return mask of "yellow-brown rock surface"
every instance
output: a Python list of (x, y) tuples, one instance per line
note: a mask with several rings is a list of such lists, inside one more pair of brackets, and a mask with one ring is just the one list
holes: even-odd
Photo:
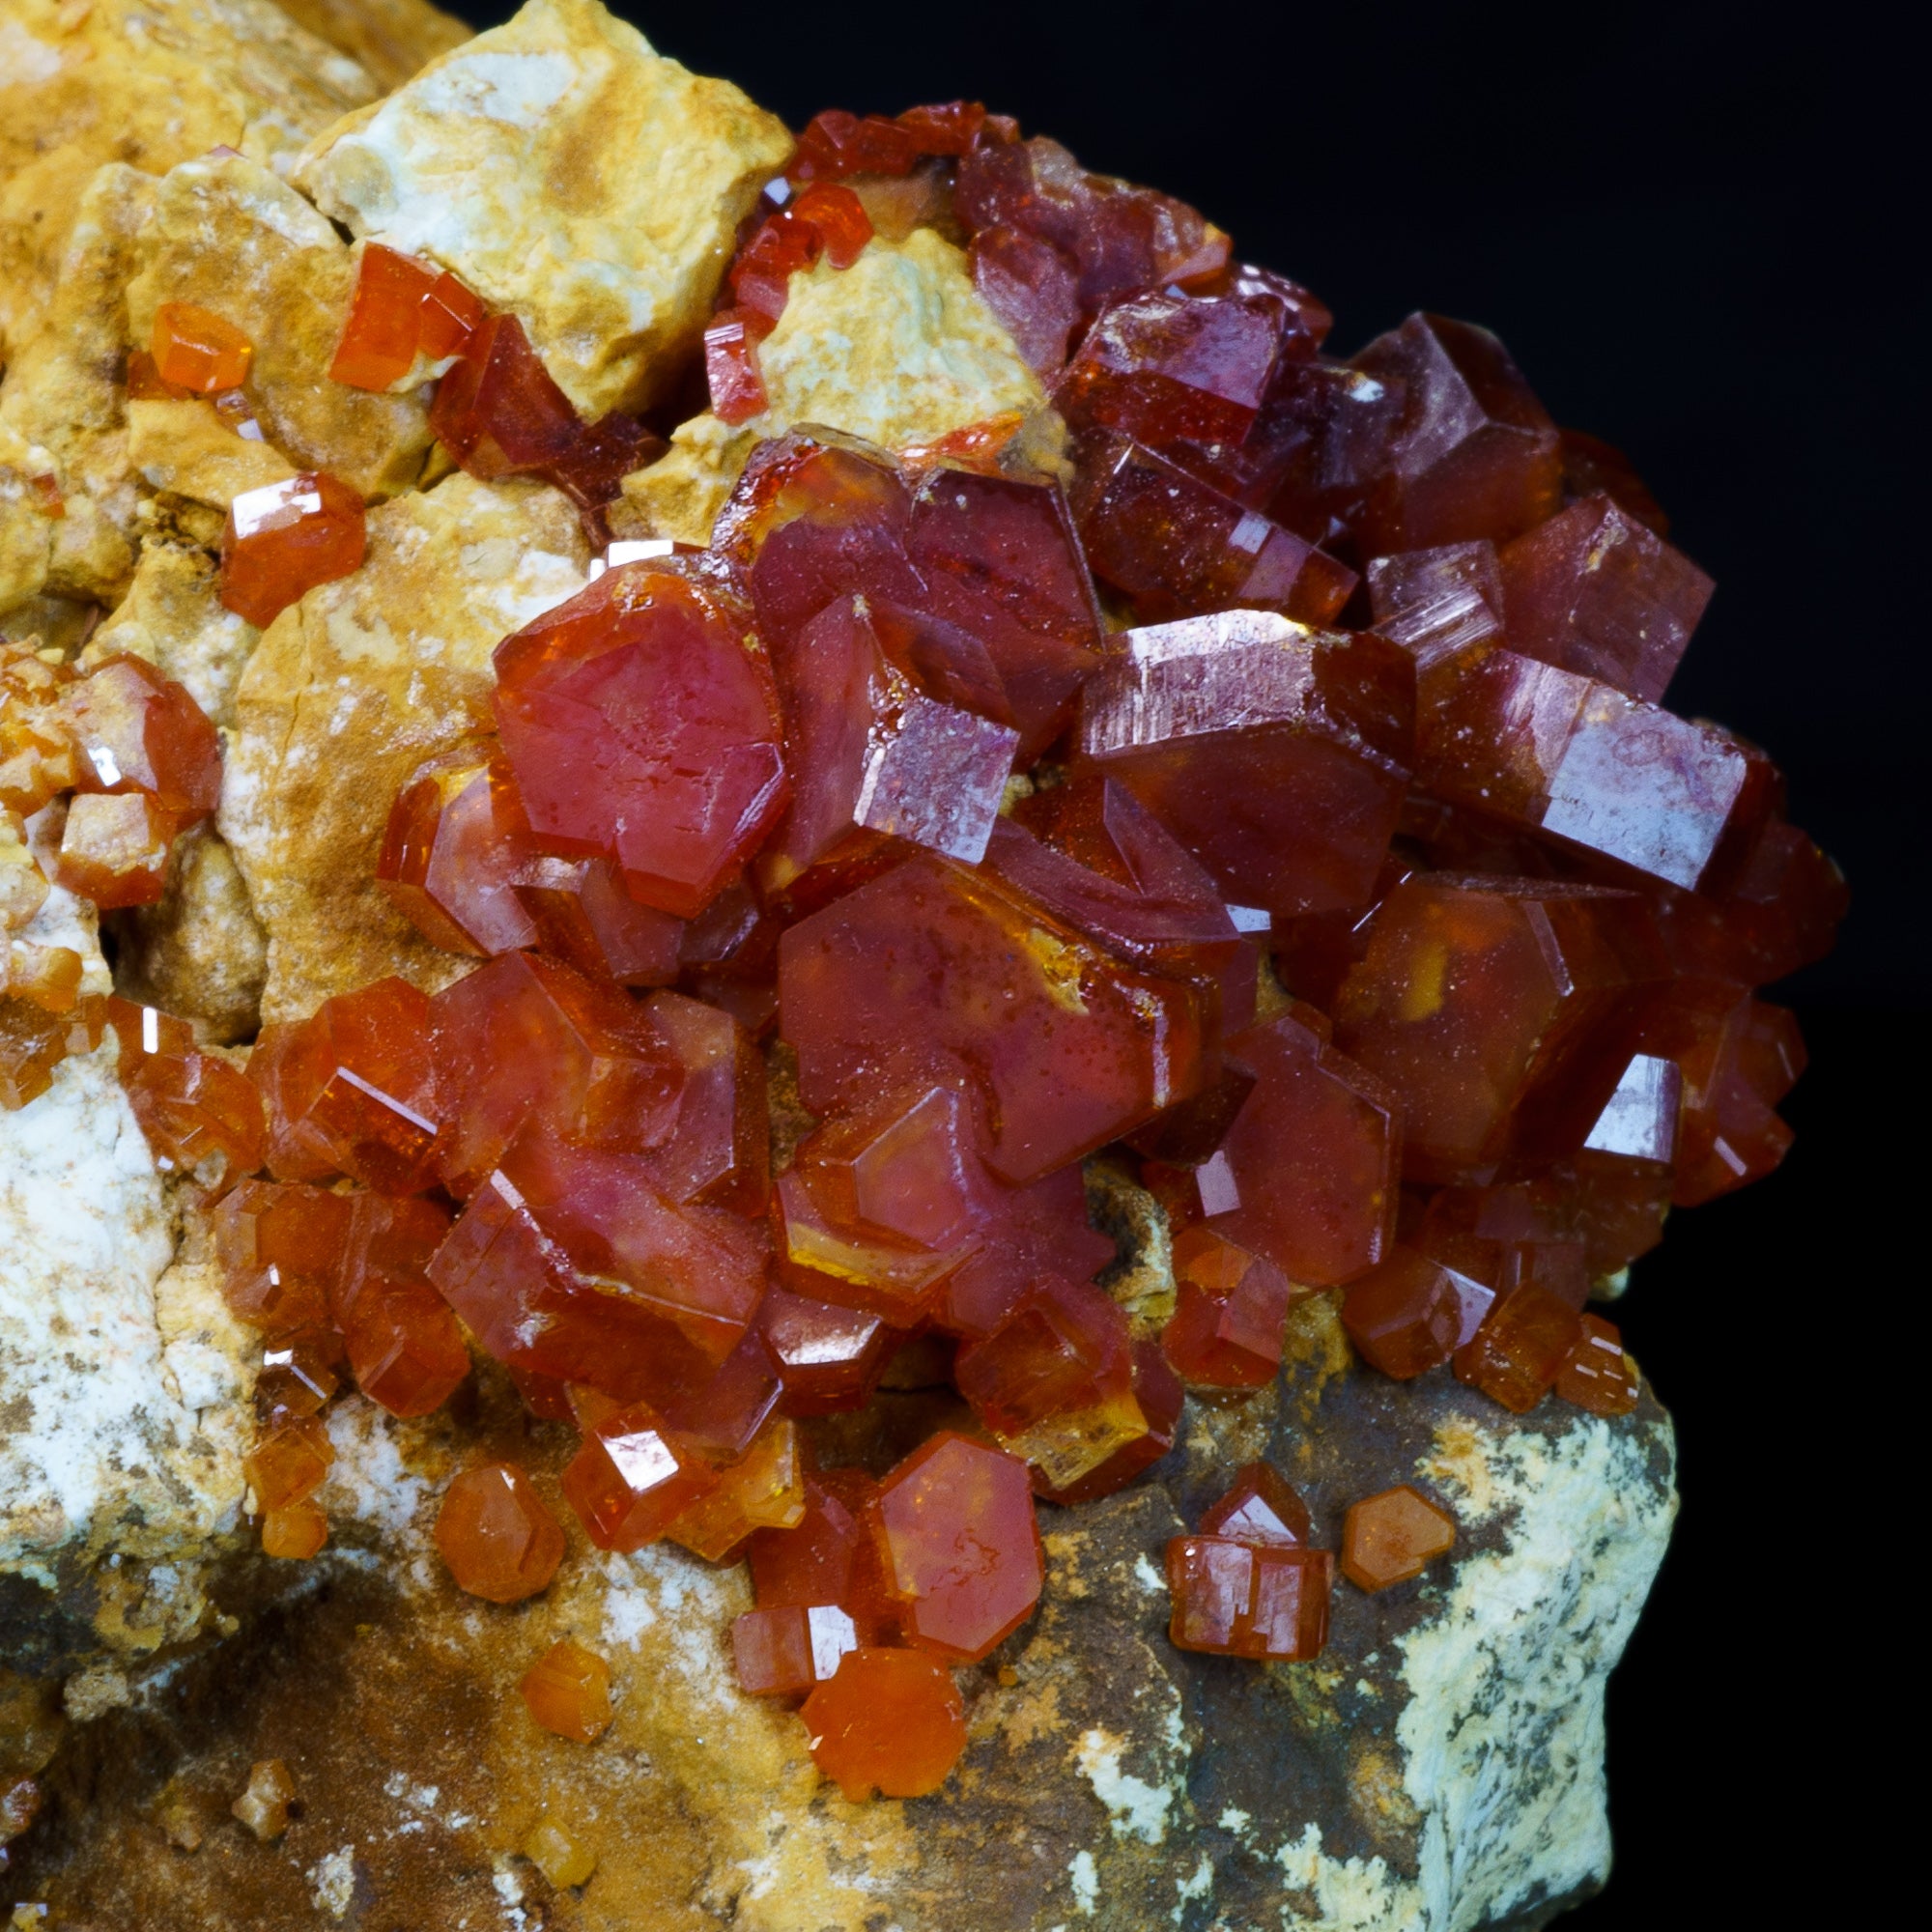
[(587, 418), (649, 399), (697, 339), (729, 259), (737, 225), (792, 148), (788, 131), (729, 83), (693, 75), (593, 0), (531, 0), (512, 20), (441, 56), (401, 90), (327, 130), (304, 156), (296, 177), (324, 212), (362, 235), (449, 267), (491, 304), (516, 312), (554, 377)]
[(582, 586), (588, 556), (574, 510), (557, 492), (531, 482), (484, 484), (460, 474), (370, 512), (367, 561), (354, 577), (317, 588), (270, 626), (240, 682), (219, 821), (269, 940), (264, 1020), (302, 1018), (324, 999), (396, 972), (435, 988), (465, 964), (430, 947), (389, 903), (373, 875), (393, 796), (415, 764), (487, 724), (493, 648), (507, 633)]
[(281, 9), (310, 33), (356, 61), (384, 92), (399, 87), (431, 60), (469, 40), (471, 30), (462, 21), (423, 0), (276, 0)]
[(99, 167), (112, 160), (154, 175), (224, 143), (266, 161), (288, 154), (347, 111), (374, 99), (379, 88), (359, 65), (298, 25), (270, 0), (0, 0), (0, 342), (15, 354), (43, 325), (76, 206)]
[(298, 469), (327, 470), (366, 497), (391, 496), (414, 483), (431, 440), (422, 397), (375, 395), (332, 382), (327, 375), (355, 280), (350, 251), (328, 220), (270, 170), (241, 156), (204, 156), (173, 167), (159, 184), (153, 219), (137, 240), (138, 271), (127, 290), (129, 347), (148, 342), (158, 304), (172, 300), (199, 303), (238, 327), (255, 346), (247, 389), (267, 440)]
[(755, 441), (804, 422), (838, 429), (891, 448), (924, 441), (1000, 413), (1038, 410), (1045, 400), (1037, 380), (972, 282), (963, 252), (930, 229), (917, 229), (902, 242), (873, 239), (849, 270), (836, 270), (826, 262), (792, 276), (785, 310), (758, 352), (769, 405), (761, 414), (734, 428), (706, 412), (678, 427), (662, 461), (625, 480), (625, 495), (652, 533), (699, 544), (707, 543), (713, 522)]

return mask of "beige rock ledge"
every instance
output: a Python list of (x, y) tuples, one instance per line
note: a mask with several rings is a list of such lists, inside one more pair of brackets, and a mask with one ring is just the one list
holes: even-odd
[[(556, 1932), (696, 1932), (726, 1921), (742, 1931), (1137, 1932), (1171, 1923), (1194, 1932), (1455, 1932), (1537, 1926), (1600, 1885), (1610, 1858), (1604, 1807), (1603, 1691), (1661, 1557), (1674, 1509), (1671, 1428), (1653, 1401), (1614, 1423), (1551, 1404), (1517, 1419), (1443, 1375), (1399, 1385), (1350, 1365), (1327, 1301), (1304, 1305), (1284, 1384), (1230, 1410), (1196, 1409), (1168, 1479), (1070, 1513), (1042, 1512), (1050, 1575), (1038, 1614), (984, 1664), (962, 1672), (972, 1739), (960, 1769), (934, 1799), (852, 1806), (816, 1777), (790, 1712), (736, 1692), (728, 1663), (728, 1622), (750, 1600), (741, 1570), (714, 1570), (667, 1546), (618, 1559), (574, 1545), (551, 1592), (508, 1610), (459, 1596), (428, 1540), (438, 1495), (452, 1469), (481, 1453), (518, 1456), (553, 1500), (568, 1433), (521, 1419), (506, 1383), (488, 1372), (461, 1418), (397, 1425), (353, 1397), (332, 1413), (337, 1463), (325, 1492), (334, 1539), (315, 1589), (130, 1709), (109, 1711), (52, 1771), (58, 1821), (23, 1871), (66, 1925), (307, 1924), (323, 1870), (350, 1917), (429, 1932), (539, 1922)], [(1228, 1462), (1264, 1449), (1303, 1491), (1325, 1542), (1352, 1497), (1406, 1478), (1428, 1486), (1459, 1513), (1459, 1550), (1422, 1580), (1369, 1598), (1338, 1582), (1331, 1644), (1317, 1663), (1264, 1668), (1178, 1652), (1166, 1641), (1162, 1547), (1225, 1481)], [(567, 1634), (610, 1658), (621, 1698), (612, 1731), (587, 1749), (535, 1730), (513, 1688), (531, 1660)], [(295, 1769), (302, 1813), (279, 1846), (169, 1855), (155, 1818), (221, 1819), (240, 1764), (283, 1755)], [(929, 1422), (931, 1396), (897, 1394), (863, 1437), (838, 1424), (842, 1449), (878, 1463)], [(587, 1884), (557, 1890), (525, 1852), (546, 1818), (597, 1856)]]
[(261, 1014), (268, 1021), (306, 1017), (324, 999), (397, 972), (434, 990), (470, 964), (431, 947), (388, 901), (373, 874), (394, 795), (418, 763), (488, 724), (492, 650), (504, 636), (582, 587), (589, 555), (569, 501), (549, 487), (519, 480), (488, 485), (460, 474), (370, 512), (367, 560), (354, 576), (314, 589), (265, 631), (238, 687), (217, 828), (234, 855), (269, 945)]
[(362, 67), (309, 32), (270, 0), (5, 0), (0, 6), (0, 337), (14, 355), (39, 332), (48, 318), (57, 271), (81, 195), (101, 164), (115, 161), (153, 175), (223, 144), (265, 161), (289, 160), (308, 138), (381, 91)]
[(513, 19), (439, 58), (405, 87), (321, 134), (302, 158), (296, 179), (322, 210), (356, 233), (450, 268), (491, 304), (518, 315), (554, 377), (587, 418), (650, 400), (697, 339), (729, 259), (737, 225), (792, 150), (790, 133), (730, 83), (693, 75), (593, 0), (531, 0)]

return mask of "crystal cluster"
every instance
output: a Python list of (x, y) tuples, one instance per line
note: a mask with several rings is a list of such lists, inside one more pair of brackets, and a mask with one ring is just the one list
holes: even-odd
[[(1757, 748), (1660, 702), (1711, 590), (1617, 453), (1554, 426), (1497, 340), (1475, 327), (1419, 314), (1345, 361), (1324, 354), (1329, 312), (1179, 202), (1104, 177), (973, 104), (818, 118), (745, 231), (703, 353), (718, 414), (744, 421), (762, 406), (754, 354), (798, 272), (921, 220), (968, 236), (977, 284), (1053, 391), (1069, 462), (1044, 475), (1009, 419), (901, 452), (806, 428), (757, 444), (707, 547), (614, 545), (588, 587), (500, 641), (492, 712), (393, 799), (377, 876), (400, 912), (470, 970), (433, 994), (389, 978), (261, 1032), (243, 1069), (161, 1013), (80, 996), (78, 956), (15, 944), (0, 1010), (0, 1094), (19, 1105), (111, 1026), (129, 1097), (161, 1160), (208, 1191), (231, 1306), (265, 1339), (250, 1485), (270, 1554), (322, 1548), (327, 1402), (346, 1379), (399, 1417), (437, 1409), (485, 1351), (576, 1445), (557, 1485), (577, 1533), (610, 1552), (670, 1539), (708, 1562), (749, 1561), (755, 1602), (729, 1634), (741, 1687), (801, 1703), (812, 1755), (850, 1797), (931, 1792), (966, 1747), (956, 1669), (982, 1662), (1033, 1613), (1045, 1575), (1037, 1510), (1101, 1497), (1147, 1473), (1174, 1445), (1186, 1399), (1231, 1401), (1273, 1381), (1297, 1300), (1330, 1293), (1361, 1358), (1389, 1378), (1447, 1372), (1516, 1412), (1555, 1398), (1613, 1417), (1640, 1396), (1615, 1327), (1587, 1306), (1659, 1239), (1664, 1215), (1769, 1172), (1790, 1140), (1775, 1110), (1804, 1064), (1791, 1016), (1753, 992), (1824, 951), (1846, 899), (1836, 869), (1784, 816), (1781, 779)], [(22, 924), (53, 875), (106, 907), (157, 897), (172, 835), (215, 803), (219, 749), (186, 694), (131, 658), (89, 672), (13, 649), (0, 667), (1, 903)], [(435, 267), (366, 245), (332, 375), (369, 390), (438, 382), (432, 422), (472, 474), (547, 477), (595, 520), (650, 440), (628, 417), (582, 423), (522, 331)], [(1278, 1472), (1255, 1463), (1167, 1554), (1176, 1644), (1230, 1658), (1295, 1662), (1321, 1653), (1337, 1561)], [(361, 505), (325, 475), (237, 499), (223, 594), (258, 623), (361, 557)], [(436, 1538), (459, 1587), (499, 1605), (544, 1590), (571, 1539), (529, 1471), (491, 1460), (450, 1483)], [(958, 1397), (946, 1426), (882, 1473), (819, 1463), (811, 1419), (863, 1406), (909, 1350)], [(1167, 1219), (1174, 1312), (1139, 1328), (1105, 1285), (1116, 1248), (1087, 1218), (1085, 1163), (1137, 1179)], [(1404, 1485), (1348, 1510), (1338, 1567), (1364, 1591), (1411, 1581), (1455, 1540), (1441, 1507)], [(215, 316), (169, 305), (134, 380), (175, 396), (240, 392), (249, 346)], [(611, 1720), (609, 1668), (563, 1642), (523, 1679), (535, 1721), (587, 1743)]]

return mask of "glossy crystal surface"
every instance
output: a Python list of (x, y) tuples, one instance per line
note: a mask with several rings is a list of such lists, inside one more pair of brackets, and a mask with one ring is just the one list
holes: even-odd
[(1345, 1516), (1340, 1566), (1344, 1575), (1360, 1589), (1374, 1592), (1420, 1575), (1431, 1561), (1451, 1549), (1455, 1540), (1454, 1519), (1406, 1484), (1352, 1503)]

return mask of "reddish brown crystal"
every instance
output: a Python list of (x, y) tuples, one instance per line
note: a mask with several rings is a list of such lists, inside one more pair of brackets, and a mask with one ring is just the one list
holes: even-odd
[(1641, 1383), (1634, 1362), (1622, 1348), (1620, 1333), (1614, 1324), (1587, 1312), (1581, 1318), (1581, 1335), (1572, 1346), (1552, 1384), (1559, 1397), (1596, 1414), (1613, 1416), (1628, 1413), (1637, 1406)]
[(901, 1601), (908, 1638), (964, 1662), (981, 1659), (1031, 1614), (1042, 1587), (1043, 1564), (1026, 1464), (1016, 1457), (943, 1431), (896, 1467), (881, 1486), (876, 1514), (890, 1590)]
[(1379, 1265), (1350, 1285), (1342, 1306), (1342, 1320), (1357, 1350), (1382, 1374), (1407, 1379), (1448, 1361), (1454, 1352), (1471, 1340), (1494, 1301), (1494, 1289), (1407, 1246), (1396, 1243)]
[(138, 657), (117, 654), (102, 659), (84, 677), (64, 688), (63, 700), (80, 759), (73, 781), (80, 792), (141, 793), (186, 824), (213, 812), (221, 798), (221, 753), (216, 732), (186, 689)]
[(437, 1545), (460, 1588), (499, 1605), (517, 1602), (543, 1591), (554, 1575), (565, 1549), (563, 1533), (526, 1474), (512, 1463), (492, 1463), (465, 1470), (452, 1480), (440, 1510), (435, 1529)]
[(1403, 795), (1413, 673), (1405, 654), (1370, 635), (1314, 631), (1272, 614), (1235, 612), (1132, 631), (1085, 693), (1079, 747), (1084, 761), (1124, 783), (1211, 873), (1231, 902), (1286, 916), (1364, 902), (1386, 853)]
[(1147, 1425), (1146, 1432), (1125, 1444), (1095, 1468), (1065, 1488), (1052, 1488), (1035, 1471), (1034, 1485), (1037, 1494), (1063, 1506), (1097, 1499), (1124, 1488), (1168, 1454), (1174, 1445), (1184, 1405), (1185, 1391), (1154, 1342), (1143, 1340), (1134, 1344), (1132, 1389)]
[(850, 1801), (861, 1801), (874, 1792), (890, 1798), (918, 1798), (938, 1790), (964, 1750), (967, 1736), (962, 1700), (943, 1662), (906, 1650), (859, 1648), (845, 1654), (832, 1679), (814, 1688), (801, 1709), (813, 1760)]
[(432, 943), (451, 952), (488, 957), (537, 943), (537, 928), (515, 887), (521, 866), (542, 863), (531, 844), (507, 767), (465, 753), (440, 757), (413, 774), (395, 799), (375, 873), (391, 900)]
[(1049, 1276), (1038, 1281), (997, 1329), (959, 1350), (954, 1373), (955, 1384), (1001, 1444), (1030, 1463), (1047, 1487), (1064, 1490), (1081, 1481), (1147, 1433), (1149, 1425), (1134, 1395), (1131, 1340), (1124, 1312), (1104, 1291)]
[(1406, 1484), (1353, 1503), (1346, 1513), (1340, 1565), (1344, 1575), (1360, 1588), (1371, 1593), (1420, 1575), (1429, 1562), (1452, 1548), (1455, 1539), (1454, 1518)]
[(895, 1639), (899, 1626), (899, 1606), (887, 1590), (880, 1550), (870, 1530), (880, 1487), (860, 1469), (838, 1469), (805, 1476), (805, 1507), (796, 1526), (759, 1530), (746, 1546), (755, 1596), (760, 1607), (827, 1605), (838, 1607), (852, 1619), (860, 1641), (877, 1643)]
[(269, 1166), (279, 1179), (317, 1179), (339, 1172), (386, 1193), (408, 1194), (429, 1186), (434, 1179), (440, 1129), (430, 1041), (431, 1006), (427, 997), (406, 980), (390, 978), (327, 1001), (306, 1022), (265, 1027), (251, 1057), (248, 1071), (263, 1094), (269, 1121)]
[(1454, 1359), (1458, 1378), (1479, 1388), (1514, 1412), (1522, 1413), (1534, 1408), (1553, 1382), (1581, 1334), (1580, 1318), (1572, 1306), (1533, 1282), (1526, 1282), (1497, 1301), (1472, 1340), (1458, 1350)]
[(342, 1268), (331, 1286), (331, 1306), (344, 1338), (349, 1364), (362, 1392), (393, 1414), (408, 1417), (432, 1412), (449, 1397), (469, 1373), (469, 1356), (458, 1322), (428, 1279), (428, 1266), (449, 1230), (449, 1211), (439, 1203), (418, 1198), (396, 1200), (364, 1194), (356, 1199)]
[(1559, 506), (1562, 472), (1557, 431), (1502, 346), (1488, 330), (1437, 316), (1417, 313), (1352, 357), (1356, 369), (1402, 392), (1402, 414), (1358, 531), (1367, 549), (1378, 554), (1484, 538), (1503, 540), (1542, 522)]
[(887, 1073), (916, 1074), (950, 1053), (971, 1066), (991, 1092), (995, 1113), (987, 1160), (1009, 1182), (1034, 1179), (1125, 1132), (1203, 1082), (1202, 1003), (1196, 989), (1129, 970), (983, 876), (923, 855), (909, 861), (786, 931), (780, 949), (781, 1031), (799, 1052), (801, 1098), (816, 1112), (830, 1111), (846, 1094), (878, 1087)]
[(689, 1504), (669, 1525), (666, 1534), (695, 1553), (714, 1562), (728, 1560), (752, 1534), (762, 1529), (783, 1530), (799, 1524), (805, 1514), (805, 1488), (796, 1427), (789, 1418), (777, 1418), (767, 1424), (743, 1456), (717, 1468), (717, 1485)]
[(1313, 1534), (1308, 1511), (1302, 1500), (1270, 1464), (1257, 1461), (1237, 1469), (1233, 1487), (1204, 1513), (1198, 1525), (1202, 1534), (1241, 1542), (1251, 1547), (1307, 1548)]
[(1660, 699), (1712, 594), (1712, 581), (1648, 526), (1603, 494), (1585, 497), (1507, 545), (1500, 555), (1502, 609), (1512, 648), (1653, 702)]
[(843, 1657), (859, 1645), (851, 1616), (836, 1605), (778, 1605), (754, 1609), (739, 1616), (731, 1627), (734, 1661), (739, 1687), (751, 1694), (802, 1695), (836, 1673)]
[(181, 823), (179, 817), (142, 792), (116, 795), (87, 794), (76, 797), (68, 809), (54, 871), (55, 881), (103, 910), (156, 903), (163, 896), (170, 847)]
[(594, 1545), (601, 1548), (624, 1551), (636, 1550), (663, 1536), (681, 1513), (716, 1485), (716, 1477), (702, 1460), (645, 1405), (637, 1404), (607, 1416), (586, 1433), (583, 1445), (562, 1473), (561, 1488)]
[(1333, 1560), (1328, 1550), (1251, 1544), (1212, 1535), (1174, 1538), (1167, 1549), (1167, 1577), (1173, 1603), (1169, 1637), (1179, 1648), (1267, 1661), (1303, 1661), (1319, 1655), (1326, 1640)]
[(1179, 1290), (1176, 1312), (1161, 1334), (1161, 1350), (1184, 1382), (1222, 1388), (1259, 1387), (1271, 1380), (1282, 1356), (1284, 1324), (1297, 1287), (1276, 1266), (1206, 1226), (1196, 1226), (1177, 1234), (1173, 1243), (1173, 1264)]
[(223, 1293), (231, 1309), (242, 1320), (274, 1336), (318, 1328), (330, 1320), (329, 1298), (350, 1240), (353, 1201), (319, 1187), (248, 1179), (226, 1194), (213, 1212), (214, 1234), (223, 1269)]
[(504, 747), (539, 844), (560, 852), (602, 853), (618, 863), (632, 896), (681, 918), (698, 913), (723, 890), (783, 810), (787, 790), (778, 701), (770, 672), (729, 602), (693, 581), (646, 566), (614, 570), (497, 646), (496, 710)]
[(1612, 893), (1522, 879), (1419, 875), (1390, 891), (1370, 923), (1366, 952), (1346, 978), (1335, 1006), (1335, 1044), (1393, 1089), (1402, 1104), (1405, 1176), (1425, 1181), (1486, 1177), (1508, 1147), (1514, 1110), (1538, 1082), (1548, 1079), (1591, 1034), (1618, 1012), (1633, 973), (1634, 900)]
[(307, 471), (290, 480), (242, 493), (233, 499), (222, 538), (221, 599), (225, 606), (257, 626), (266, 626), (316, 585), (352, 575), (364, 561), (366, 539), (363, 504), (355, 492), (326, 472)]

